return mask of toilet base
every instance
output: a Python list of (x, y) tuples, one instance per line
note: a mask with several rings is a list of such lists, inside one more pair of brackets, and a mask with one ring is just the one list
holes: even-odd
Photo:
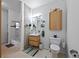
[(58, 58), (58, 53), (60, 52), (56, 51), (53, 50), (53, 51), (50, 50), (52, 54), (52, 58)]

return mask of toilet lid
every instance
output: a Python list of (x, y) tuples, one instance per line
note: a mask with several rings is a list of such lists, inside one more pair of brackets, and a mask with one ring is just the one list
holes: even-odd
[(58, 51), (60, 50), (60, 47), (56, 45), (53, 45), (53, 44), (49, 47), (52, 49)]

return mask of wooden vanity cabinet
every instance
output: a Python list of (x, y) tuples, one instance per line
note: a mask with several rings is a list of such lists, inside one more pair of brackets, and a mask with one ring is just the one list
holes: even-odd
[(39, 47), (40, 41), (40, 36), (34, 36), (30, 35), (29, 38), (29, 45), (32, 46)]
[(50, 30), (62, 30), (62, 10), (57, 9), (55, 10), (50, 12), (49, 15), (49, 24)]

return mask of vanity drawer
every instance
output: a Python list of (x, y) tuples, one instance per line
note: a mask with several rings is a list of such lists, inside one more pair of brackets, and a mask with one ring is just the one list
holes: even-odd
[(34, 47), (35, 46), (39, 46), (39, 42), (33, 42)]
[(39, 37), (30, 36), (29, 39), (31, 41), (37, 41), (35, 42), (39, 41)]
[(33, 47), (33, 41), (29, 41), (29, 45), (32, 45)]
[(39, 47), (40, 41), (40, 36), (31, 36), (30, 34), (29, 38), (28, 42), (29, 40), (29, 45)]
[(39, 42), (29, 41), (29, 45), (35, 46), (39, 46)]

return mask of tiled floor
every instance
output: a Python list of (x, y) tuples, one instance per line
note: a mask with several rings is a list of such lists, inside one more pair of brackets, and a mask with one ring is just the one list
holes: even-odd
[(6, 58), (48, 58), (46, 57), (51, 58), (51, 52), (50, 54), (49, 50), (44, 50), (46, 49), (40, 50), (39, 51), (34, 57), (33, 57), (29, 55), (24, 52), (19, 50), (19, 47), (15, 46), (14, 46), (10, 48), (5, 47), (5, 45), (2, 45), (2, 49), (1, 47), (2, 53), (2, 57), (4, 58), (8, 57)]
[(39, 51), (36, 55), (32, 57), (32, 56), (29, 55), (24, 52), (19, 50), (19, 47), (15, 46), (14, 46), (10, 48), (5, 47), (5, 45), (2, 45), (2, 57), (5, 58), (53, 58), (52, 54), (50, 53), (52, 52), (48, 52), (50, 51), (45, 49), (39, 50)]
[(33, 57), (29, 55), (22, 51), (19, 51), (9, 55), (8, 55), (4, 57), (13, 58), (51, 58), (51, 54), (47, 51), (49, 50), (44, 50), (40, 51)]
[(1, 47), (1, 51), (2, 57), (7, 57), (5, 56), (10, 55), (20, 50), (20, 48), (16, 46), (15, 46), (8, 48), (5, 46), (7, 44), (3, 44)]
[(39, 50), (39, 52), (33, 57), (40, 58), (52, 58), (52, 54), (48, 51), (50, 50), (42, 49), (44, 50)]

